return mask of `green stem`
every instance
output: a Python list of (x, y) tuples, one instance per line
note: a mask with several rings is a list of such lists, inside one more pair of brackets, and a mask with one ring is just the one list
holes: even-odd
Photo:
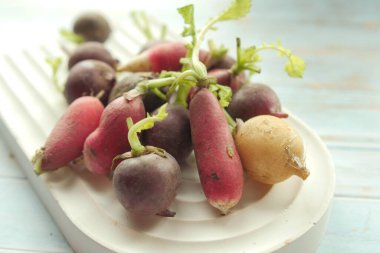
[[(192, 70), (187, 70), (183, 72), (176, 78), (176, 79), (171, 86), (168, 92), (167, 93), (167, 99), (171, 97), (172, 94), (175, 90), (178, 85), (187, 78), (189, 77), (193, 77), (196, 81), (198, 78), (198, 76), (196, 72)], [(179, 89), (179, 90), (183, 89), (183, 85), (181, 85)], [(181, 91), (182, 94), (185, 91)]]
[(199, 59), (200, 46), (202, 43), (205, 37), (206, 32), (219, 20), (219, 17), (215, 17), (201, 30), (196, 41), (192, 54), (192, 61), (193, 67), (195, 71), (200, 77), (202, 79), (207, 79), (207, 70), (205, 66)]
[(160, 37), (158, 37), (162, 40), (165, 40), (167, 35), (167, 25), (162, 25), (160, 33)]
[(191, 86), (189, 85), (181, 85), (178, 90), (176, 99), (175, 103), (184, 107), (185, 108), (187, 108), (187, 99), (190, 89), (191, 91)]
[[(136, 26), (140, 31), (146, 38), (149, 41), (153, 40), (153, 37), (149, 26), (149, 22), (144, 12), (140, 12), (134, 11), (130, 14), (133, 21)], [(144, 23), (144, 26), (140, 21), (140, 19), (142, 19)]]
[(162, 93), (160, 89), (156, 88), (152, 89), (152, 92), (158, 97), (162, 100), (165, 101), (167, 101), (167, 99), (164, 93)]
[(228, 124), (233, 130), (236, 126), (237, 125), (235, 121), (229, 114), (225, 109), (223, 109), (225, 117), (226, 117)]
[(135, 88), (131, 90), (124, 94), (124, 97), (129, 100), (131, 100), (136, 97), (144, 94), (151, 90), (153, 91), (162, 87), (168, 86), (173, 84), (173, 83), (176, 79), (176, 77), (166, 77), (168, 78), (163, 78), (148, 80), (146, 80), (139, 82)]
[(177, 79), (174, 77), (166, 77), (164, 78), (155, 79), (139, 82), (141, 83), (137, 84), (137, 88), (139, 89), (141, 88), (144, 92), (144, 93), (150, 90), (157, 89), (167, 86), (172, 85), (172, 83)]
[(262, 46), (261, 46), (256, 49), (256, 53), (257, 53), (264, 50), (274, 50), (279, 52), (286, 56), (289, 59), (293, 69), (295, 67), (292, 61), (291, 60), (292, 53), (289, 51), (281, 47), (277, 47), (273, 45), (264, 45)]
[(127, 123), (129, 128), (128, 135), (128, 140), (131, 147), (131, 152), (133, 156), (139, 156), (143, 154), (146, 148), (142, 145), (138, 137), (138, 133), (142, 131), (142, 130), (146, 130), (151, 128), (153, 127), (155, 122), (161, 121), (165, 119), (167, 115), (166, 109), (167, 105), (168, 104), (163, 104), (165, 105), (161, 106), (157, 115), (152, 116), (145, 118), (135, 124), (134, 125), (132, 119), (130, 117), (127, 119)]
[(236, 62), (231, 69), (233, 74), (236, 75), (238, 75), (241, 71), (243, 69), (241, 65), (241, 42), (240, 38), (236, 38)]

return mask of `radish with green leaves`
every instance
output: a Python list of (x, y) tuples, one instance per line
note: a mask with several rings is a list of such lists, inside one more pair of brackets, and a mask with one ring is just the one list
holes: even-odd
[[(192, 38), (192, 51), (188, 58), (182, 61), (185, 65), (186, 72), (193, 75), (196, 81), (196, 85), (200, 87), (206, 87), (210, 86), (211, 91), (206, 88), (202, 88), (196, 92), (191, 99), (189, 108), (192, 139), (196, 161), (201, 183), (204, 192), (209, 203), (223, 214), (227, 214), (241, 199), (243, 187), (243, 168), (227, 121), (222, 106), (226, 106), (232, 94), (231, 90), (227, 87), (212, 85), (212, 80), (208, 79), (206, 66), (200, 62), (198, 55), (199, 49), (206, 33), (216, 23), (222, 21), (241, 18), (249, 12), (250, 6), (250, 1), (236, 0), (231, 6), (216, 17), (210, 20), (204, 28), (196, 35), (193, 14), (193, 6), (189, 5), (179, 9), (180, 14), (183, 16), (186, 25), (184, 33)], [(214, 93), (220, 97), (221, 102), (219, 102)]]
[[(143, 133), (143, 140), (144, 144), (161, 148), (165, 150), (169, 153), (181, 164), (183, 163), (190, 154), (192, 150), (192, 145), (190, 125), (189, 113), (187, 109), (181, 105), (175, 104), (170, 104), (167, 106), (167, 110), (168, 116), (164, 120), (155, 124), (154, 127), (148, 130)], [(159, 112), (155, 111), (154, 114)]]
[[(130, 72), (126, 72), (122, 77), (116, 84), (112, 89), (108, 101), (109, 103), (118, 97), (122, 96), (125, 93), (135, 88), (137, 84), (143, 81), (148, 80), (152, 80), (158, 77), (157, 73), (145, 72), (135, 72), (137, 73)], [(162, 91), (167, 87), (162, 87), (164, 88), (150, 90), (142, 95), (142, 100), (143, 98), (144, 105), (146, 112), (151, 112), (155, 110), (166, 102), (166, 98)]]
[(35, 173), (40, 174), (45, 171), (49, 171), (57, 169), (68, 164), (68, 163), (81, 156), (85, 140), (99, 125), (100, 118), (103, 111), (104, 107), (98, 98), (86, 96), (77, 99), (71, 104), (69, 106), (58, 121), (49, 135), (43, 148), (37, 151), (37, 152), (33, 159)]
[(195, 94), (190, 103), (190, 118), (192, 139), (197, 166), (203, 190), (210, 204), (221, 211), (225, 215), (239, 202), (242, 195), (243, 185), (243, 168), (228, 124), (222, 109), (216, 97), (207, 89), (203, 88)]
[(170, 205), (175, 197), (181, 181), (181, 170), (176, 160), (168, 153), (165, 150), (150, 146), (142, 146), (137, 135), (137, 133), (150, 128), (154, 126), (155, 122), (161, 121), (167, 116), (166, 109), (166, 104), (159, 109), (157, 115), (144, 119), (134, 124), (131, 118), (128, 118), (128, 124), (130, 128), (128, 135), (129, 142), (131, 145), (131, 152), (122, 154), (115, 157), (114, 162), (118, 164), (113, 172), (113, 187), (119, 201), (128, 212), (140, 215), (157, 215), (171, 217), (175, 216), (175, 212), (169, 210)]
[(141, 97), (138, 96), (132, 100), (128, 100), (124, 97), (120, 97), (108, 104), (101, 116), (99, 127), (86, 138), (83, 151), (84, 157), (84, 161), (88, 170), (96, 174), (105, 175), (109, 173), (111, 168), (113, 158), (117, 155), (130, 150), (130, 146), (127, 137), (128, 131), (128, 127), (125, 121), (126, 118), (131, 117), (136, 122), (144, 118), (145, 116), (145, 109)]
[[(126, 64), (118, 68), (119, 72), (123, 71), (136, 72), (151, 72), (172, 71), (180, 71), (182, 66), (180, 60), (186, 56), (187, 50), (186, 45), (182, 42), (176, 41), (174, 42), (167, 42), (158, 44), (150, 48), (133, 58)], [(207, 53), (204, 51), (200, 51), (200, 59), (205, 61), (207, 57)]]

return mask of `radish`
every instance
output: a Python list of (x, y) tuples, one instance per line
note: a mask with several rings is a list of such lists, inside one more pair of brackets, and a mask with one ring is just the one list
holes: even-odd
[(91, 12), (83, 13), (77, 17), (74, 23), (73, 28), (74, 33), (79, 35), (83, 37), (85, 41), (92, 41), (105, 42), (111, 34), (111, 29), (109, 24), (105, 17), (99, 13)]
[(236, 75), (232, 73), (229, 69), (213, 69), (208, 72), (208, 76), (214, 77), (217, 79), (217, 83), (222, 85), (229, 86), (235, 94), (246, 82), (246, 76), (244, 73), (240, 73)]
[(109, 173), (111, 168), (113, 158), (117, 155), (129, 150), (130, 146), (127, 137), (128, 131), (128, 127), (125, 120), (130, 117), (135, 121), (139, 121), (145, 117), (145, 109), (141, 97), (137, 97), (130, 101), (129, 101), (123, 97), (119, 97), (107, 106), (102, 114), (99, 127), (86, 139), (83, 152), (84, 156), (84, 161), (88, 169), (95, 174), (105, 175)]
[(255, 84), (247, 84), (233, 95), (232, 99), (227, 109), (230, 114), (234, 119), (238, 118), (246, 121), (251, 118), (255, 116), (262, 115), (272, 115), (281, 118), (285, 118), (289, 116), (281, 111), (281, 104), (279, 99), (275, 91), (268, 86), (263, 84)]
[(117, 64), (118, 64), (118, 61), (113, 58), (109, 51), (105, 48), (103, 44), (99, 42), (85, 42), (77, 47), (70, 55), (68, 63), (68, 69), (70, 69), (77, 63), (84, 60), (91, 59), (98, 60), (108, 64), (109, 65), (113, 68), (115, 69)]
[[(187, 49), (184, 43), (176, 41), (177, 42), (173, 42), (159, 43), (145, 51), (141, 54), (132, 59), (125, 65), (119, 68), (118, 71), (143, 72), (160, 72), (164, 70), (169, 71), (177, 71), (181, 70), (182, 64), (180, 63), (180, 59), (186, 57)], [(207, 57), (207, 53), (205, 51), (201, 51), (200, 55), (200, 59), (204, 61)]]
[(105, 93), (101, 98), (101, 100), (105, 106), (107, 103), (109, 94), (114, 85), (116, 81), (116, 77), (115, 72), (109, 65), (101, 61), (96, 60), (88, 59), (79, 62), (72, 67), (69, 72), (66, 83), (65, 82), (64, 95), (67, 102), (70, 103), (79, 97), (87, 95), (98, 95), (100, 91)]
[(120, 162), (116, 167), (113, 174), (113, 187), (120, 202), (125, 208), (129, 212), (142, 215), (157, 215), (173, 217), (176, 214), (168, 209), (171, 203), (174, 199), (181, 181), (181, 173), (180, 168), (176, 160), (168, 153), (165, 150), (150, 146), (146, 147), (142, 146), (138, 138), (137, 133), (150, 128), (154, 126), (155, 122), (161, 121), (167, 116), (165, 103), (159, 110), (157, 115), (146, 118), (134, 124), (131, 118), (128, 118), (128, 124), (130, 127), (128, 134), (128, 139), (132, 149), (131, 151), (115, 157), (114, 163)]
[(237, 127), (237, 132), (235, 136), (235, 141), (245, 169), (250, 178), (256, 181), (267, 184), (273, 184), (281, 182), (293, 175), (299, 176), (302, 180), (306, 180), (310, 173), (306, 167), (305, 162), (305, 156), (303, 143), (301, 137), (298, 132), (285, 121), (279, 118), (269, 115), (262, 115), (252, 118), (245, 122), (241, 122)]
[(104, 107), (98, 98), (86, 96), (77, 99), (67, 108), (65, 112), (58, 121), (49, 135), (43, 148), (37, 152), (33, 159), (35, 174), (40, 174), (45, 171), (50, 171), (66, 165), (73, 160), (81, 156), (85, 139), (98, 127), (100, 118), (103, 111)]
[[(131, 72), (126, 72), (122, 79), (120, 79), (112, 89), (109, 98), (109, 104), (113, 100), (136, 87), (137, 84), (143, 81), (147, 80), (151, 80), (156, 78), (159, 76), (155, 73), (145, 72), (139, 72), (135, 73)], [(158, 97), (153, 91), (149, 91), (142, 95), (143, 102), (146, 112), (151, 112), (158, 108), (166, 102), (166, 97)], [(164, 91), (165, 87), (158, 89), (162, 92)]]
[(243, 170), (239, 155), (236, 149), (230, 129), (224, 115), (223, 111), (214, 95), (208, 89), (202, 89), (195, 94), (190, 103), (190, 119), (192, 139), (196, 161), (203, 190), (210, 204), (221, 211), (223, 214), (227, 214), (231, 208), (237, 204), (242, 196), (243, 184)]
[[(191, 132), (190, 129), (189, 113), (187, 109), (179, 105), (173, 104), (167, 105), (167, 111), (168, 115), (163, 121), (155, 123), (154, 127), (148, 130), (143, 133), (143, 140), (144, 144), (161, 148), (165, 150), (173, 156), (180, 164), (183, 163), (190, 154), (192, 150)], [(157, 114), (157, 110), (153, 113)]]

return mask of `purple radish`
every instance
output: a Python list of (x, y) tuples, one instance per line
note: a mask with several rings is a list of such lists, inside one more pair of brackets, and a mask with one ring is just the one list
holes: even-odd
[(279, 99), (276, 93), (269, 86), (262, 84), (249, 84), (246, 85), (234, 94), (230, 103), (227, 110), (233, 119), (239, 118), (245, 121), (253, 117), (260, 115), (270, 115), (275, 116), (281, 118), (285, 118), (289, 116), (281, 110), (281, 104)]

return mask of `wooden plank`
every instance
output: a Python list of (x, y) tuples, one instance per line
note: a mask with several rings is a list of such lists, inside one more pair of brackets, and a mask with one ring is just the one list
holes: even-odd
[(330, 218), (326, 234), (323, 239), (317, 253), (339, 253), (337, 252), (354, 253), (362, 252), (369, 253), (378, 253), (380, 248), (380, 199), (364, 199), (342, 198), (335, 198), (333, 204), (332, 212)]
[(0, 178), (0, 201), (3, 205), (0, 205), (0, 252), (1, 248), (19, 250), (28, 250), (36, 252), (58, 252), (67, 253), (72, 251), (55, 224), (49, 214), (42, 205), (38, 198), (27, 181), (23, 179), (12, 179)]
[(336, 187), (335, 196), (344, 197), (371, 198), (375, 198), (380, 199), (380, 187), (379, 183), (380, 175), (380, 149), (349, 148), (335, 147), (330, 146), (329, 149), (333, 157), (336, 169)]
[(5, 178), (3, 177), (12, 178), (25, 178), (25, 176), (22, 171), (18, 165), (13, 153), (10, 151), (2, 135), (2, 133), (0, 133), (0, 159), (1, 163), (0, 170), (0, 178)]

